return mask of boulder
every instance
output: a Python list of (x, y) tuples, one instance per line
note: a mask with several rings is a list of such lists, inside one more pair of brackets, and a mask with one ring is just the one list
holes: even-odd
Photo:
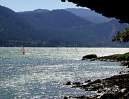
[(73, 82), (73, 85), (77, 86), (75, 87), (80, 87), (81, 85), (81, 83), (79, 82)]
[(67, 81), (65, 85), (71, 85), (71, 82), (69, 80), (68, 83)]
[(125, 62), (120, 63), (124, 66), (127, 66), (129, 69), (129, 61)]
[(95, 54), (88, 54), (90, 55), (83, 56), (82, 60), (92, 59), (96, 59), (97, 57), (97, 55)]
[(109, 93), (106, 94), (105, 94), (99, 99), (116, 99), (114, 94), (110, 94), (112, 93), (108, 94)]

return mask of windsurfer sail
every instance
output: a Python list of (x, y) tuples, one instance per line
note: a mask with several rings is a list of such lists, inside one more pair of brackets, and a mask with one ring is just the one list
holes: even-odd
[(22, 47), (22, 54), (25, 55), (25, 49), (26, 48)]

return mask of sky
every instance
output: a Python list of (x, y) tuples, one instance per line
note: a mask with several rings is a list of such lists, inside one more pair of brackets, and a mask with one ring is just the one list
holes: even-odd
[(48, 10), (57, 9), (72, 8), (76, 8), (77, 6), (75, 4), (68, 2), (63, 3), (65, 2), (61, 2), (61, 0), (0, 0), (0, 5), (7, 7), (11, 9), (12, 9), (17, 12), (22, 11), (28, 11), (38, 9), (50, 9)]

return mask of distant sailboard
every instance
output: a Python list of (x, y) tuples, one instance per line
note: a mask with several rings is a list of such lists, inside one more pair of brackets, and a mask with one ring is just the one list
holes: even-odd
[(22, 54), (25, 55), (25, 49), (26, 48), (22, 47)]

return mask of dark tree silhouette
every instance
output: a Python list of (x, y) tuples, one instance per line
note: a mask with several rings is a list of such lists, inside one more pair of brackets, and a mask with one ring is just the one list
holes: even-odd
[(60, 0), (64, 2), (66, 1), (71, 2), (72, 2), (76, 4), (78, 5), (76, 6), (87, 7), (91, 9), (91, 10), (95, 10), (96, 12), (100, 13), (105, 16), (108, 17), (116, 17), (114, 18), (120, 19), (121, 22), (129, 23), (129, 19), (128, 8), (129, 8), (128, 4), (128, 0), (122, 0), (124, 1), (120, 0)]
[[(76, 4), (78, 5), (76, 6), (86, 7), (92, 9), (90, 10), (94, 10), (98, 13), (102, 13), (101, 14), (107, 17), (115, 17), (115, 18), (120, 20), (120, 22), (127, 23), (129, 23), (129, 19), (128, 8), (129, 8), (128, 4), (128, 0), (61, 0), (62, 2), (69, 1), (67, 2), (72, 2)], [(113, 37), (113, 41), (128, 42), (129, 40), (129, 28), (126, 28), (124, 31), (120, 32), (119, 32)]]

